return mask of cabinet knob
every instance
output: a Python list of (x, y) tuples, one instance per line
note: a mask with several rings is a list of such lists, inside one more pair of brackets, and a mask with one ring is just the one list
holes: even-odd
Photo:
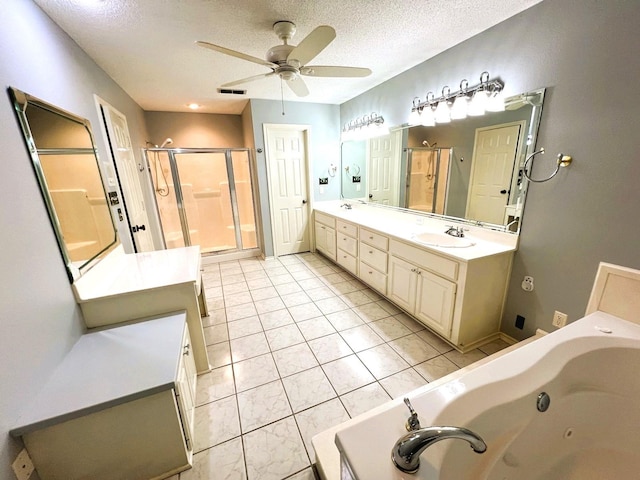
[(187, 355), (187, 357), (190, 353), (190, 344), (185, 344), (183, 348), (183, 355)]

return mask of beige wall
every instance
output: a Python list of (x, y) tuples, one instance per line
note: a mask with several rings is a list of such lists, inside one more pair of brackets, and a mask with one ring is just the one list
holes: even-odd
[(242, 120), (241, 115), (231, 115), (196, 113), (159, 112), (145, 112), (145, 118), (149, 136), (147, 140), (159, 146), (168, 136), (174, 141), (171, 147), (194, 148), (218, 148), (245, 147)]

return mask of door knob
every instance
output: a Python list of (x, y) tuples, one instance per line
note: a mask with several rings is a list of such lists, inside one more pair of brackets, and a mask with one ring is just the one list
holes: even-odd
[(144, 225), (136, 225), (131, 228), (131, 229), (133, 233), (135, 233), (139, 231), (144, 231), (146, 230), (146, 226)]
[(372, 199), (370, 198), (373, 198), (373, 194), (369, 194), (368, 197), (368, 198)]
[(500, 194), (507, 194), (508, 192), (508, 190), (504, 189), (500, 191)]
[(304, 198), (302, 201), (302, 204), (306, 204), (307, 202)]

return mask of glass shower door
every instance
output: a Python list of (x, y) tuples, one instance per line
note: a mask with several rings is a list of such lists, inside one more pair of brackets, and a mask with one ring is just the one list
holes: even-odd
[(407, 208), (432, 213), (444, 214), (446, 207), (449, 167), (451, 155), (451, 149), (431, 148), (409, 148), (408, 156)]
[(257, 248), (253, 187), (249, 149), (169, 149), (161, 151), (150, 149), (148, 157), (167, 249), (187, 245), (200, 245), (202, 253), (212, 253)]

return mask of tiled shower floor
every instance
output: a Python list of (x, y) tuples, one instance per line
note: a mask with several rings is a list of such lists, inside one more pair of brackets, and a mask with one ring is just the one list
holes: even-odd
[(203, 278), (210, 316), (203, 319), (212, 371), (198, 377), (195, 437), (194, 468), (179, 475), (179, 480), (210, 479), (280, 479), (313, 480), (311, 465), (316, 461), (310, 439), (317, 433), (458, 369), (508, 345), (500, 341), (462, 355), (336, 265), (313, 253), (305, 253), (272, 260), (249, 259), (204, 266)]

